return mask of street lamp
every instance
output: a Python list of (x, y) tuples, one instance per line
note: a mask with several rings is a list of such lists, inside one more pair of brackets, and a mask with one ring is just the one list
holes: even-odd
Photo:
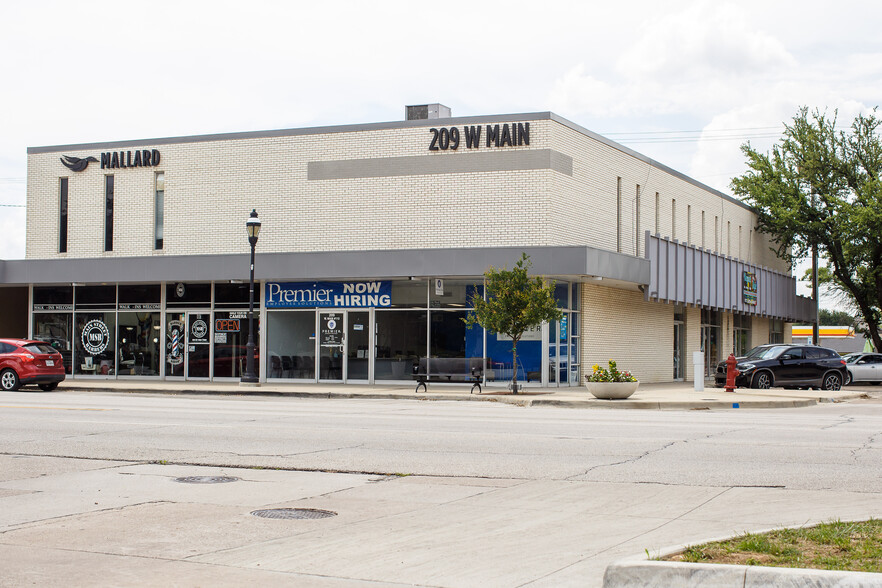
[(260, 230), (261, 224), (255, 209), (253, 209), (247, 221), (246, 226), (249, 241), (251, 248), (250, 279), (250, 290), (249, 313), (248, 317), (249, 323), (249, 328), (248, 339), (246, 347), (246, 370), (240, 381), (244, 383), (257, 383), (259, 379), (255, 372), (255, 363), (254, 322), (253, 318), (254, 308), (254, 279), (255, 249)]

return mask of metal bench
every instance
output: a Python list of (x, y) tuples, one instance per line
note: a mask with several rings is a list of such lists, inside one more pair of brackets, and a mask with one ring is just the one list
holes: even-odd
[(484, 358), (420, 358), (418, 364), (413, 367), (413, 378), (418, 382), (414, 393), (419, 393), (421, 387), (427, 392), (427, 382), (469, 382), (473, 384), (470, 393), (474, 393), (476, 387), (481, 394), (481, 382), (483, 378), (484, 366)]

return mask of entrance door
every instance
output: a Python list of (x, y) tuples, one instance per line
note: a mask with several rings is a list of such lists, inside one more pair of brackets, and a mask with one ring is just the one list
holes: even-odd
[(370, 311), (348, 311), (346, 316), (347, 328), (347, 335), (344, 342), (346, 347), (346, 361), (344, 367), (344, 377), (348, 380), (369, 381), (370, 349)]
[(571, 378), (574, 371), (576, 360), (576, 352), (569, 342), (570, 332), (570, 322), (571, 314), (564, 312), (561, 321), (553, 321), (548, 324), (548, 387), (562, 387), (572, 385)]
[(167, 312), (166, 319), (166, 376), (192, 378), (208, 378), (210, 374), (210, 312)]
[(345, 354), (344, 318), (346, 313), (342, 311), (325, 312), (321, 311), (319, 315), (319, 324), (318, 377), (319, 381), (343, 382), (343, 366)]
[(674, 321), (673, 344), (673, 380), (678, 381), (684, 379), (683, 350), (684, 334), (684, 323), (679, 321)]
[(717, 365), (720, 360), (719, 355), (719, 345), (718, 347), (720, 327), (714, 326), (710, 326), (704, 325), (701, 329), (702, 336), (701, 347), (705, 357), (705, 378), (713, 377), (716, 370)]

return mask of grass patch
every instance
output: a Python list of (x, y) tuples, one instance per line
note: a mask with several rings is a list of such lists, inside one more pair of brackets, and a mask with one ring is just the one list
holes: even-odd
[(872, 519), (864, 522), (847, 522), (835, 521), (808, 528), (784, 529), (762, 534), (744, 534), (728, 540), (691, 547), (682, 552), (661, 559), (668, 561), (767, 566), (882, 573), (882, 520)]

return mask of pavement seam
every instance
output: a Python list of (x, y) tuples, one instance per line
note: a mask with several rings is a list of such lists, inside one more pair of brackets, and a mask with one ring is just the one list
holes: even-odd
[[(48, 522), (57, 521), (74, 518), (87, 517), (94, 515), (103, 514), (108, 512), (119, 511), (138, 506), (160, 504), (170, 504), (174, 501), (162, 500), (157, 500), (153, 501), (147, 501), (119, 506), (98, 509), (67, 515), (63, 515), (21, 523), (13, 528), (0, 530), (0, 535), (27, 529), (37, 525), (44, 524)], [(71, 551), (81, 551), (79, 550), (68, 550)]]

